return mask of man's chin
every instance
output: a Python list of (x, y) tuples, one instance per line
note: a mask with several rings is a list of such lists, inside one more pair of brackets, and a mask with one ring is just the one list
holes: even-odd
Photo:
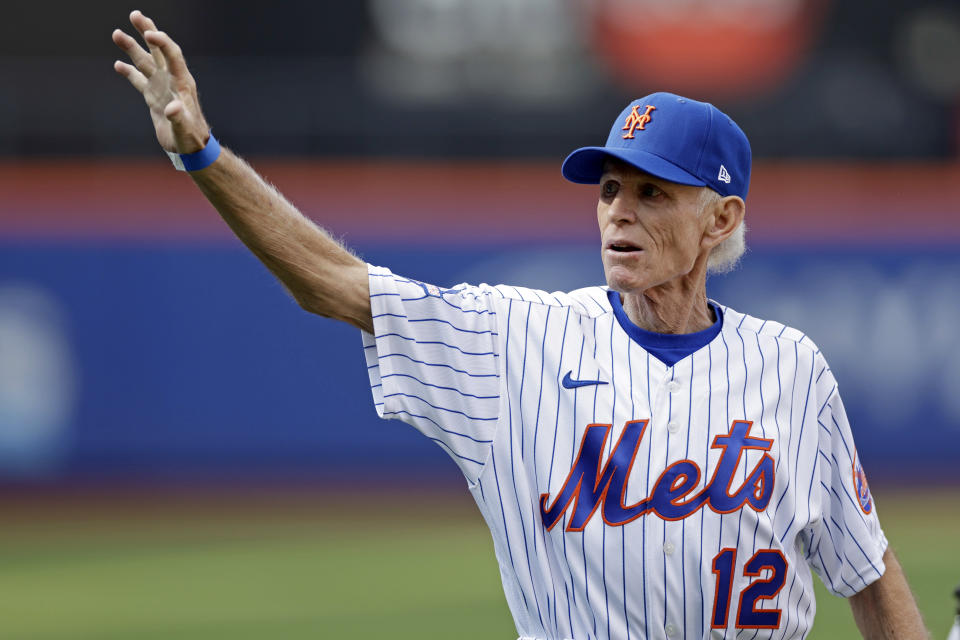
[(631, 274), (618, 274), (616, 269), (609, 271), (606, 275), (607, 285), (609, 289), (625, 294), (632, 293), (640, 291), (644, 288), (637, 278)]
[(633, 287), (622, 285), (624, 284), (612, 284), (608, 282), (608, 288), (613, 291), (618, 292), (622, 297), (626, 295), (637, 294), (642, 293), (642, 289), (637, 289)]

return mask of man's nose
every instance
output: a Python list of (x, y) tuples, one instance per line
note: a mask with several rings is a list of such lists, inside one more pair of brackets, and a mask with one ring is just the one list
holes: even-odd
[(611, 222), (620, 224), (636, 222), (637, 217), (636, 200), (624, 194), (620, 193), (613, 199), (608, 210), (608, 216)]

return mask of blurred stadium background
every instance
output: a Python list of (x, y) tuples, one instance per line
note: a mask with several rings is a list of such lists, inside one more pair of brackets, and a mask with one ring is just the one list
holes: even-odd
[[(611, 119), (631, 97), (668, 89), (714, 102), (741, 123), (754, 146), (754, 176), (748, 204), (749, 252), (741, 269), (707, 284), (712, 297), (741, 310), (801, 327), (823, 347), (840, 382), (887, 533), (901, 557), (935, 637), (943, 638), (952, 619), (951, 590), (960, 579), (956, 542), (960, 527), (960, 148), (960, 7), (955, 0), (361, 0), (353, 2), (145, 1), (50, 2), (6, 6), (0, 26), (0, 592), (0, 638), (430, 637), (513, 638), (489, 538), (454, 466), (434, 445), (403, 424), (375, 419), (357, 332), (300, 311), (157, 147), (143, 103), (110, 66), (118, 54), (108, 37), (134, 7), (154, 17), (184, 48), (218, 139), (247, 157), (305, 211), (373, 262), (439, 285), (481, 280), (565, 290), (601, 282), (591, 190), (564, 183), (558, 165), (569, 149), (603, 140)], [(822, 594), (815, 638), (855, 637), (846, 603)]]

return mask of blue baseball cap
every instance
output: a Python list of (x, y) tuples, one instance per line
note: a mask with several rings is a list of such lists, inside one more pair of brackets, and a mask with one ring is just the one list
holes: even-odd
[(751, 167), (751, 149), (745, 134), (731, 118), (711, 104), (686, 98), (670, 93), (658, 92), (636, 100), (626, 107), (614, 122), (605, 146), (580, 148), (571, 153), (562, 164), (562, 174), (570, 182), (585, 184), (598, 184), (602, 175), (604, 161), (615, 158), (661, 179), (682, 184), (709, 187), (723, 196), (736, 195), (745, 199), (748, 191)]

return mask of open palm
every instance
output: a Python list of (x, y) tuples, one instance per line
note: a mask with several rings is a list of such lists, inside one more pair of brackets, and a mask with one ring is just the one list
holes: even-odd
[(117, 60), (113, 66), (117, 72), (127, 78), (142, 95), (149, 108), (158, 141), (165, 150), (180, 153), (193, 153), (203, 148), (209, 136), (209, 128), (200, 108), (196, 84), (186, 65), (181, 49), (166, 33), (158, 31), (153, 21), (137, 10), (130, 14), (130, 21), (143, 38), (149, 50), (145, 50), (133, 37), (118, 29), (113, 32), (112, 38), (115, 44), (126, 52), (133, 65)]

